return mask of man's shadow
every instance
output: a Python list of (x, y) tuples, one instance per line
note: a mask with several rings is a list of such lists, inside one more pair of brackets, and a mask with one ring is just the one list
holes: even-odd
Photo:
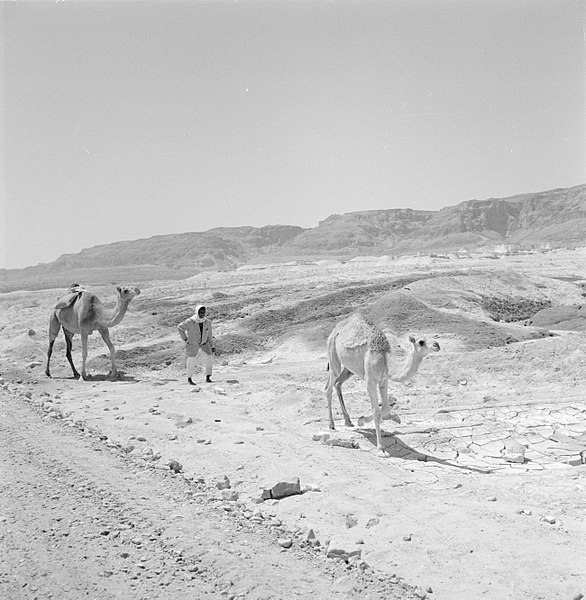
[[(396, 434), (382, 431), (384, 450), (390, 457), (406, 460), (413, 460), (421, 462), (432, 462), (447, 466), (453, 467), (458, 469), (485, 474), (491, 474), (492, 470), (456, 464), (448, 460), (439, 458), (431, 455), (423, 453), (411, 447), (401, 440)], [(377, 447), (376, 432), (374, 428), (357, 427), (356, 432), (360, 434), (370, 442), (375, 448)]]

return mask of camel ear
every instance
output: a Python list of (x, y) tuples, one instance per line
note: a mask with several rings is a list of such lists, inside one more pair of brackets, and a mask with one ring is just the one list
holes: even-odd
[(122, 290), (120, 286), (117, 286), (116, 288), (118, 293), (121, 294), (122, 292)]
[(409, 336), (409, 340), (414, 346), (416, 343), (416, 341), (414, 337), (413, 336)]

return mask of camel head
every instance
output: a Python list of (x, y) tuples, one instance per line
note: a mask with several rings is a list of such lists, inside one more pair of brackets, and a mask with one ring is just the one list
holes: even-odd
[(120, 300), (127, 303), (131, 301), (133, 298), (141, 293), (138, 287), (121, 287), (117, 286), (117, 290), (118, 294)]
[(409, 340), (413, 346), (413, 351), (422, 358), (433, 352), (437, 352), (441, 349), (438, 343), (434, 341), (432, 344), (428, 345), (427, 341), (423, 339), (417, 340), (412, 336), (409, 336)]

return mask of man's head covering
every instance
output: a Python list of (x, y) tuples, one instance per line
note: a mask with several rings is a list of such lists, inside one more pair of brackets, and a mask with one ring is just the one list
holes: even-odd
[(193, 317), (191, 317), (191, 319), (198, 323), (203, 323), (206, 319), (205, 314), (203, 318), (199, 317), (199, 312), (202, 307), (205, 311), (206, 307), (203, 305), (197, 305), (195, 309), (195, 313)]

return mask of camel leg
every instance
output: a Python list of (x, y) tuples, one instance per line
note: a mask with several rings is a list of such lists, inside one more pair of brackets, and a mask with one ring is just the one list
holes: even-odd
[(106, 328), (97, 328), (101, 336), (108, 348), (110, 353), (111, 363), (111, 369), (110, 374), (114, 379), (117, 375), (117, 372), (115, 362), (115, 349), (113, 344), (111, 341), (109, 334), (109, 330)]
[(51, 377), (50, 370), (50, 361), (52, 354), (54, 342), (58, 335), (61, 328), (61, 324), (55, 312), (53, 312), (50, 318), (49, 327), (49, 345), (47, 353), (47, 361), (46, 366), (45, 373), (47, 377)]
[(392, 420), (400, 424), (401, 420), (397, 414), (391, 411), (391, 409), (395, 403), (394, 397), (392, 405), (389, 401), (388, 388), (388, 379), (385, 379), (379, 386), (379, 390), (381, 398), (381, 406), (382, 412), (381, 416), (383, 420)]
[(349, 379), (352, 375), (354, 374), (345, 367), (342, 371), (334, 381), (333, 386), (335, 387), (336, 391), (344, 418), (345, 425), (348, 427), (352, 427), (354, 426), (350, 418), (343, 399), (342, 391), (342, 387), (343, 383)]
[(375, 426), (377, 446), (378, 450), (384, 453), (384, 447), (382, 442), (381, 427), (381, 411), (379, 406), (379, 402), (377, 390), (379, 389), (377, 382), (371, 378), (366, 379), (367, 390), (371, 403), (373, 418)]
[(331, 365), (329, 365), (328, 381), (327, 381), (325, 389), (326, 395), (328, 416), (329, 422), (329, 426), (330, 430), (335, 430), (335, 426), (332, 411), (332, 395), (333, 387), (334, 375), (332, 371)]
[(63, 329), (66, 341), (66, 356), (68, 361), (70, 365), (75, 379), (79, 379), (81, 374), (77, 371), (73, 362), (72, 355), (71, 350), (72, 352), (72, 339), (74, 334), (70, 332), (65, 328)]
[(87, 348), (88, 340), (88, 333), (83, 331), (81, 333), (82, 357), (82, 364), (81, 375), (84, 380), (88, 379), (89, 377), (86, 370), (86, 366), (88, 350)]

